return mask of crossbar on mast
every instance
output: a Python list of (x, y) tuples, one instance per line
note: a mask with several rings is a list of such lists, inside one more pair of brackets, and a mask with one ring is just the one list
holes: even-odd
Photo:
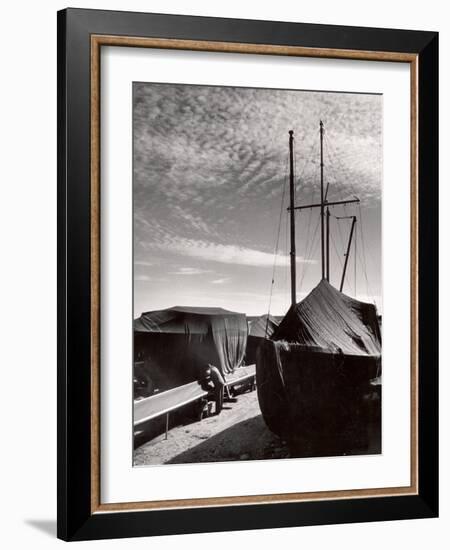
[[(357, 198), (352, 199), (339, 201), (324, 201), (324, 206), (331, 206), (347, 204), (354, 203), (359, 203), (361, 199)], [(320, 207), (323, 205), (320, 203), (313, 203), (315, 204), (303, 205), (295, 206), (294, 209), (297, 210), (307, 209), (312, 208)], [(290, 208), (287, 209), (290, 210)]]

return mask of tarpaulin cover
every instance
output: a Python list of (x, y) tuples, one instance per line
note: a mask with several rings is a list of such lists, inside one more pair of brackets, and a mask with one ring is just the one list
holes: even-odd
[(277, 320), (274, 316), (265, 314), (252, 320), (249, 327), (249, 336), (264, 338), (268, 338), (272, 335), (279, 324)]
[(265, 314), (259, 317), (252, 318), (249, 324), (249, 334), (247, 342), (247, 346), (245, 360), (246, 364), (256, 364), (256, 355), (258, 347), (265, 338), (270, 338), (278, 326), (278, 320), (273, 316)]
[(341, 293), (323, 279), (305, 299), (291, 308), (270, 339), (263, 340), (258, 349), (256, 366), (259, 403), (265, 422), (272, 431), (297, 442), (302, 439), (307, 442), (308, 450), (304, 453), (333, 454), (371, 452), (381, 452), (381, 437), (380, 394), (375, 392), (370, 382), (381, 374), (381, 338), (375, 306), (357, 301)]
[(370, 355), (379, 355), (381, 351), (381, 338), (376, 309), (374, 305), (358, 301), (340, 292), (323, 279), (310, 293), (304, 300), (291, 307), (277, 329), (272, 336), (272, 340), (278, 340), (318, 347), (332, 351), (341, 351), (345, 354)]
[(141, 359), (146, 363), (152, 377), (156, 379), (156, 385), (161, 389), (165, 389), (201, 378), (208, 363), (215, 365), (226, 375), (232, 373), (243, 361), (247, 339), (247, 326), (245, 314), (236, 313), (219, 308), (185, 307), (174, 307), (168, 309), (143, 313), (134, 323), (135, 359)]
[(291, 441), (304, 442), (306, 447), (300, 444), (302, 456), (346, 454), (379, 453), (381, 449), (381, 386), (375, 387), (370, 383), (381, 374), (381, 356), (359, 355), (347, 355), (332, 352), (313, 347), (279, 341), (264, 340), (258, 350), (256, 373), (259, 405), (266, 424), (275, 433)]

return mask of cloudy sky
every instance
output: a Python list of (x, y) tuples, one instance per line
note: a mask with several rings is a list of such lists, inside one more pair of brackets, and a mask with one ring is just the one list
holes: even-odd
[[(271, 314), (283, 315), (290, 301), (288, 222), (288, 130), (295, 130), (296, 204), (315, 202), (320, 198), (319, 121), (323, 120), (325, 128), (324, 152), (325, 182), (329, 185), (328, 200), (359, 196), (361, 206), (333, 207), (332, 216), (358, 215), (356, 257), (352, 248), (344, 292), (367, 301), (375, 301), (381, 310), (381, 197), (382, 175), (382, 96), (373, 95), (142, 83), (134, 83), (133, 95), (134, 149), (134, 313), (180, 305), (216, 306), (253, 315), (267, 313), (272, 285)], [(320, 281), (320, 233), (318, 209), (297, 212), (297, 296), (299, 300)], [(331, 218), (331, 283), (338, 287), (351, 221)], [(276, 258), (274, 284), (271, 279)]]

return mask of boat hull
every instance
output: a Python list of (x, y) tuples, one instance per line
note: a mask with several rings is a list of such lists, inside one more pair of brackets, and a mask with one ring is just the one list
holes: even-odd
[(381, 383), (377, 383), (381, 378), (381, 356), (359, 355), (345, 355), (320, 348), (265, 340), (258, 349), (256, 371), (258, 398), (263, 417), (268, 428), (290, 444), (293, 456), (329, 456), (347, 454), (381, 453)]

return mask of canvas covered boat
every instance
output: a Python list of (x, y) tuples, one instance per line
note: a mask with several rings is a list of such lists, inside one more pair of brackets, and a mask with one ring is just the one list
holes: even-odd
[(144, 368), (153, 381), (156, 388), (163, 391), (201, 378), (207, 365), (214, 364), (225, 376), (232, 373), (243, 363), (247, 340), (247, 326), (245, 314), (238, 313), (219, 308), (191, 307), (177, 307), (147, 312), (134, 321), (134, 360), (144, 364)]
[(270, 339), (265, 340), (259, 348), (257, 362), (258, 399), (265, 422), (271, 430), (302, 450), (304, 455), (338, 454), (351, 448), (351, 452), (381, 452), (380, 431), (371, 429), (379, 423), (381, 412), (381, 387), (376, 381), (381, 375), (381, 337), (375, 305), (358, 301), (337, 290), (325, 280), (321, 281), (305, 299), (292, 306)]
[(256, 360), (257, 350), (260, 345), (266, 338), (270, 338), (277, 328), (279, 324), (278, 320), (273, 315), (265, 314), (262, 316), (251, 318), (249, 322), (247, 346), (246, 350), (245, 361), (247, 365), (255, 364)]
[[(374, 453), (381, 453), (381, 333), (376, 306), (359, 301), (342, 293), (353, 241), (355, 265), (354, 287), (356, 295), (356, 236), (357, 215), (350, 215), (344, 208), (361, 203), (357, 196), (330, 198), (330, 184), (324, 180), (324, 126), (321, 120), (319, 126), (320, 150), (320, 201), (313, 200), (308, 204), (296, 204), (296, 187), (294, 169), (294, 131), (289, 130), (289, 190), (291, 307), (270, 338), (264, 340), (258, 348), (256, 366), (258, 397), (263, 418), (270, 429), (289, 442), (293, 456), (314, 456)], [(302, 301), (297, 302), (296, 287), (296, 212), (319, 210), (321, 280)], [(330, 227), (342, 220), (352, 220), (345, 253), (339, 290), (330, 284), (331, 271), (330, 250)], [(311, 243), (307, 243), (305, 249), (310, 254), (314, 247), (314, 231)], [(332, 214), (334, 208), (343, 208), (340, 215)], [(361, 241), (364, 259), (364, 241), (361, 236)]]

